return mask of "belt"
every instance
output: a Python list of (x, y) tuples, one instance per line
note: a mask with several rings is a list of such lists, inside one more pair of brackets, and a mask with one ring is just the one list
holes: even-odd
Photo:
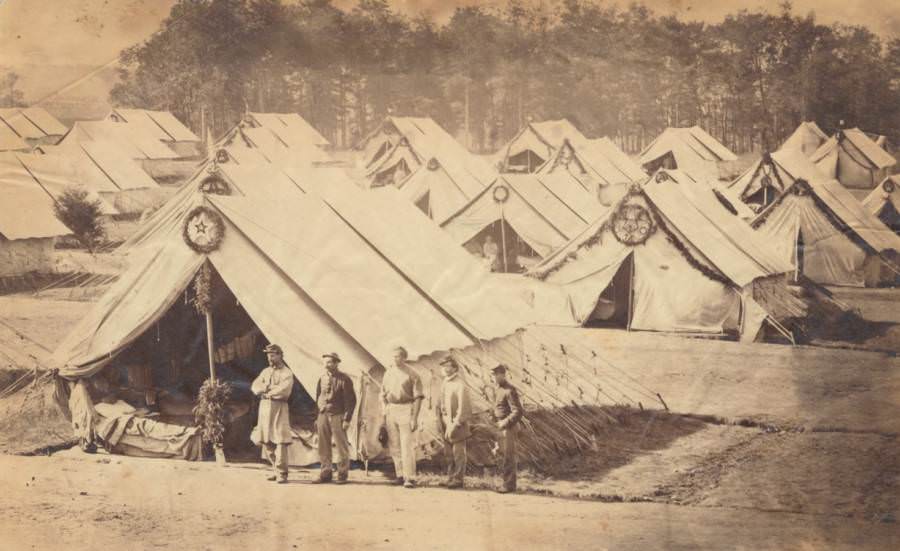
[(389, 402), (388, 401), (388, 405), (408, 405), (414, 403), (414, 400), (409, 400), (409, 401)]

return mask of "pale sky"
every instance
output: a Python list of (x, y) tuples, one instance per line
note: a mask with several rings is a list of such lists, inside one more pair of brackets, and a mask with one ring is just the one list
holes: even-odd
[[(151, 35), (176, 0), (0, 0), (0, 65), (45, 64), (74, 64), (101, 65), (114, 60), (123, 48), (141, 41)], [(794, 0), (795, 12), (803, 15), (813, 9), (822, 23), (842, 22), (867, 25), (883, 36), (900, 36), (900, 3), (896, 0)], [(722, 19), (724, 15), (742, 8), (778, 10), (779, 0), (646, 0), (642, 2), (659, 12), (670, 13), (677, 10), (684, 18), (714, 22)], [(457, 5), (504, 5), (505, 0), (397, 0), (394, 4), (410, 15), (424, 11), (444, 20)], [(356, 4), (354, 0), (336, 0), (334, 4), (343, 6)], [(625, 0), (617, 0), (619, 5), (626, 4)]]

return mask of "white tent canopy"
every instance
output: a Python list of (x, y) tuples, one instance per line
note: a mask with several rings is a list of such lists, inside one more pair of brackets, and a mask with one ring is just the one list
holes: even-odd
[(811, 155), (829, 138), (814, 121), (803, 121), (795, 130), (784, 142), (781, 147), (782, 150), (796, 150), (807, 156)]
[(757, 210), (768, 205), (798, 179), (809, 181), (817, 181), (825, 178), (812, 161), (798, 149), (783, 149), (770, 154), (765, 154), (734, 181), (726, 185), (743, 202), (754, 206)]
[(166, 142), (201, 142), (199, 138), (170, 112), (140, 109), (115, 108), (110, 114), (108, 119), (114, 122), (122, 122), (132, 124), (142, 129), (145, 134), (154, 136), (158, 140)]
[(633, 290), (627, 316), (629, 328), (642, 330), (719, 333), (727, 329), (739, 329), (752, 339), (765, 315), (753, 300), (748, 286), (757, 280), (790, 271), (791, 265), (769, 254), (764, 244), (742, 220), (722, 209), (711, 192), (705, 194), (688, 191), (693, 181), (681, 171), (661, 171), (642, 186), (636, 185), (610, 210), (562, 248), (531, 270), (530, 275), (565, 287), (570, 295), (576, 318), (582, 323), (588, 322), (602, 300), (602, 295), (627, 261), (630, 274), (622, 284)]
[(566, 171), (553, 175), (527, 174), (505, 174), (498, 177), (488, 187), (442, 225), (457, 243), (466, 244), (489, 226), (500, 221), (505, 221), (525, 243), (541, 257), (545, 257), (583, 230), (591, 221), (602, 214), (603, 206)]
[(535, 172), (555, 154), (566, 140), (581, 142), (588, 140), (568, 119), (560, 119), (527, 123), (498, 153), (498, 162), (501, 168), (501, 172)]
[(848, 188), (863, 189), (873, 189), (888, 173), (889, 168), (896, 164), (896, 160), (863, 132), (857, 128), (840, 130), (833, 136), (823, 143), (810, 158), (827, 177), (835, 179)]
[(774, 252), (784, 261), (793, 263), (800, 272), (813, 281), (821, 284), (861, 286), (880, 280), (880, 263), (892, 264), (883, 255), (900, 250), (900, 238), (896, 235), (854, 198), (850, 192), (837, 181), (831, 178), (811, 181), (797, 180), (753, 220), (752, 224), (764, 237)]
[(633, 161), (608, 138), (604, 137), (600, 139), (576, 141), (565, 139), (551, 159), (540, 169), (541, 174), (552, 174), (562, 171), (567, 171), (604, 204), (609, 205), (618, 200), (630, 183), (646, 179), (647, 175), (639, 165)]
[(737, 156), (699, 126), (680, 128), (669, 127), (642, 151), (638, 161), (645, 170), (653, 172), (660, 168), (681, 170), (696, 179), (714, 182), (720, 178), (719, 164), (736, 161)]

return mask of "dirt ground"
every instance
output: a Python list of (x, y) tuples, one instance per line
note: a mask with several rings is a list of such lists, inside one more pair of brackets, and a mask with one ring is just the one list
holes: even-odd
[[(389, 486), (381, 473), (354, 471), (350, 487), (307, 486), (313, 472), (294, 469), (291, 484), (282, 487), (264, 481), (265, 472), (259, 464), (217, 465), (84, 454), (78, 448), (55, 452), (49, 457), (0, 455), (0, 549), (160, 549), (314, 548), (467, 549), (900, 549), (900, 361), (893, 352), (726, 342), (606, 330), (567, 331), (566, 337), (546, 328), (544, 336), (567, 342), (567, 348), (603, 352), (598, 374), (605, 385), (623, 377), (661, 394), (673, 415), (648, 410), (598, 436), (598, 451), (564, 459), (550, 475), (523, 471), (518, 496), (502, 496), (486, 490), (493, 482), (486, 473), (469, 471), (467, 492), (448, 491), (435, 486), (441, 477), (434, 473), (421, 476), (424, 487), (413, 491)], [(98, 293), (56, 289), (36, 297), (26, 294), (0, 297), (0, 365), (20, 369), (40, 365), (74, 322), (85, 313)], [(840, 300), (851, 301), (868, 318), (895, 326), (900, 319), (900, 292), (892, 290), (840, 290)], [(20, 397), (0, 400), (0, 418), (23, 408)], [(36, 418), (33, 430), (55, 430), (60, 441), (67, 438), (65, 423), (51, 426)], [(0, 439), (1, 450), (18, 451), (15, 437)]]

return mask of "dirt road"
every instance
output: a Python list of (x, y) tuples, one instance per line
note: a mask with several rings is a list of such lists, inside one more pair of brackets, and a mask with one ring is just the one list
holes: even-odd
[(293, 473), (294, 483), (282, 486), (264, 481), (265, 471), (247, 467), (218, 468), (214, 465), (103, 456), (86, 458), (57, 456), (49, 458), (0, 456), (0, 470), (5, 473), (0, 501), (0, 532), (5, 549), (131, 549), (352, 549), (608, 549), (888, 549), (900, 546), (900, 528), (894, 523), (872, 523), (823, 514), (784, 514), (739, 508), (678, 506), (649, 503), (604, 503), (525, 495), (501, 495), (483, 491), (451, 491), (427, 488), (411, 490), (390, 486), (375, 475), (363, 483), (363, 474), (354, 472), (357, 483), (342, 487), (308, 485), (309, 473)]

